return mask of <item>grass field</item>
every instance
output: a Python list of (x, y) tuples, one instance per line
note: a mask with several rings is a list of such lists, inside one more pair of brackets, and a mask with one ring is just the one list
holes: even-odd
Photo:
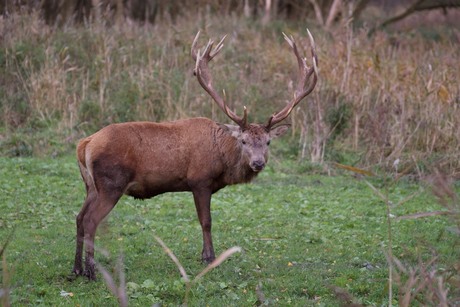
[[(349, 174), (327, 176), (304, 172), (285, 162), (272, 161), (271, 166), (252, 184), (229, 187), (217, 193), (213, 199), (213, 232), (217, 254), (233, 246), (240, 246), (242, 250), (192, 285), (188, 299), (191, 306), (251, 306), (261, 304), (285, 306), (334, 306), (347, 301), (341, 293), (345, 291), (354, 296), (354, 302), (372, 306), (388, 305), (388, 262), (385, 255), (389, 252), (387, 206), (364, 181)], [(10, 288), (9, 298), (3, 290), (3, 303), (7, 300), (13, 305), (106, 306), (117, 305), (117, 300), (108, 289), (100, 273), (96, 282), (89, 282), (84, 278), (67, 280), (73, 266), (75, 229), (74, 220), (84, 198), (84, 188), (73, 156), (59, 158), (0, 158), (2, 197), (0, 203), (0, 244), (14, 231), (13, 236), (4, 253), (2, 276), (3, 289)], [(205, 267), (200, 262), (201, 232), (190, 193), (174, 193), (143, 201), (124, 197), (98, 230), (96, 260), (110, 272), (116, 267), (118, 257), (122, 254), (127, 286), (126, 291), (131, 306), (146, 306), (158, 303), (164, 306), (177, 306), (184, 301), (185, 285), (176, 266), (155, 240), (154, 235), (159, 236), (178, 257), (188, 274), (193, 277)], [(458, 280), (459, 236), (452, 232), (453, 221), (443, 216), (401, 220), (396, 217), (421, 212), (444, 210), (424, 184), (402, 179), (388, 186), (382, 178), (372, 177), (367, 181), (395, 203), (404, 202), (391, 208), (392, 253), (404, 266), (433, 271), (437, 277), (442, 277), (450, 299), (459, 298), (459, 291), (454, 282)], [(398, 303), (398, 292), (408, 277), (401, 273), (399, 282), (393, 274), (394, 305)], [(422, 305), (429, 301), (421, 294), (413, 303)], [(104, 257), (102, 250), (111, 254)], [(415, 191), (415, 196), (405, 201)]]

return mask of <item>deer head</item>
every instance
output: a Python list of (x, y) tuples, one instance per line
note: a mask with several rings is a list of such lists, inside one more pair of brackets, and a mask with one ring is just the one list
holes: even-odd
[[(228, 107), (225, 101), (213, 87), (211, 74), (209, 70), (208, 64), (221, 50), (226, 37), (225, 35), (213, 49), (214, 43), (211, 39), (202, 51), (196, 47), (200, 32), (198, 32), (192, 44), (191, 50), (191, 54), (196, 64), (194, 70), (194, 74), (202, 87), (209, 94), (219, 107), (236, 125), (221, 125), (222, 128), (229, 132), (238, 140), (241, 147), (243, 156), (253, 171), (258, 172), (264, 168), (268, 157), (268, 149), (271, 139), (281, 136), (287, 131), (289, 125), (277, 125), (289, 116), (295, 106), (304, 98), (312, 92), (317, 82), (318, 75), (317, 66), (318, 61), (315, 49), (315, 44), (311, 33), (307, 30), (311, 45), (312, 61), (312, 67), (307, 67), (306, 58), (301, 57), (293, 37), (289, 37), (283, 33), (285, 39), (293, 51), (298, 63), (299, 70), (297, 83), (293, 97), (284, 108), (270, 116), (266, 124), (247, 123), (247, 108), (244, 107), (242, 118), (239, 116)], [(313, 76), (312, 80), (309, 79)]]

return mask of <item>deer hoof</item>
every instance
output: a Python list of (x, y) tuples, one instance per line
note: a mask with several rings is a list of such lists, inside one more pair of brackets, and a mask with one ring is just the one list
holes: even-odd
[(67, 278), (67, 281), (71, 282), (77, 279), (77, 277), (81, 275), (82, 274), (78, 274), (74, 271), (71, 272), (71, 273), (67, 275), (66, 280)]
[(85, 270), (82, 275), (87, 277), (89, 281), (95, 281), (96, 279), (96, 275), (94, 270)]
[(215, 256), (211, 256), (207, 257), (202, 257), (202, 263), (206, 264), (210, 264), (211, 263), (215, 260)]

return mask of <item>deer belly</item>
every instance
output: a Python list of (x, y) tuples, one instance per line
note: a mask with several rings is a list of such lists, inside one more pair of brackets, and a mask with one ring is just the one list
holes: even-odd
[(159, 178), (159, 179), (143, 181), (144, 182), (134, 181), (129, 183), (124, 193), (125, 194), (133, 197), (139, 199), (145, 199), (154, 197), (154, 196), (168, 192), (190, 191), (190, 188), (185, 179), (166, 180)]

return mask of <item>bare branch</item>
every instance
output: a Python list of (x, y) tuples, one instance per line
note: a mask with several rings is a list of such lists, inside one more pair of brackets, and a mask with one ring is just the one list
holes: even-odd
[(185, 282), (187, 283), (190, 281), (188, 276), (183, 267), (177, 258), (174, 254), (168, 247), (158, 236), (154, 235), (155, 240), (160, 244), (166, 253), (171, 258), (178, 268)]
[(337, 16), (339, 12), (339, 10), (342, 5), (342, 0), (334, 0), (329, 10), (329, 13), (325, 25), (326, 29), (330, 28), (334, 20)]
[(241, 247), (235, 246), (234, 246), (225, 251), (221, 254), (210, 264), (201, 272), (195, 277), (194, 281), (198, 280), (211, 270), (214, 268), (218, 266), (233, 254), (237, 252), (241, 252)]
[(427, 217), (443, 215), (454, 215), (454, 213), (453, 212), (445, 211), (433, 211), (431, 212), (424, 212), (418, 213), (402, 216), (397, 217), (396, 219), (398, 220), (411, 219), (415, 219)]

